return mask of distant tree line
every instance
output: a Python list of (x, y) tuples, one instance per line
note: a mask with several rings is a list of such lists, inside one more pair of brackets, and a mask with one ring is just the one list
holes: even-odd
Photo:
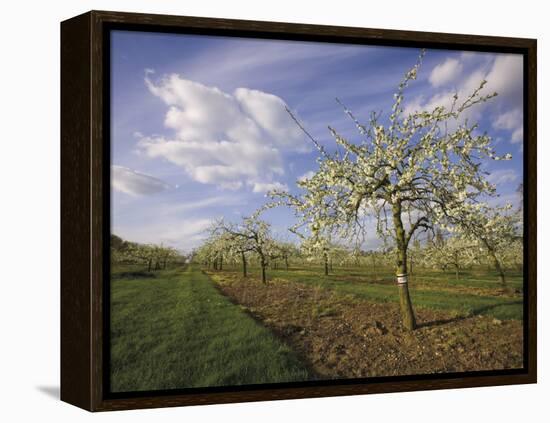
[(113, 263), (134, 264), (144, 265), (148, 272), (157, 270), (166, 269), (167, 265), (171, 263), (181, 263), (185, 262), (185, 257), (180, 254), (175, 248), (154, 244), (141, 244), (124, 240), (116, 235), (112, 234), (110, 240), (111, 260)]

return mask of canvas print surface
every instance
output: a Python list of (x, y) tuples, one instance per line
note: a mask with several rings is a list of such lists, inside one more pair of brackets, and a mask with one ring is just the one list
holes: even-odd
[(520, 369), (524, 364), (523, 191), (523, 56), (480, 52), (122, 31), (111, 32), (111, 228), (109, 378), (112, 393), (269, 384)]

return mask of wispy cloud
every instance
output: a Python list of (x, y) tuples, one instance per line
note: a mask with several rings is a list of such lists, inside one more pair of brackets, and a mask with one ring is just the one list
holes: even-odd
[(523, 112), (520, 108), (516, 108), (503, 113), (497, 116), (493, 123), (494, 128), (497, 129), (510, 131), (511, 135), (510, 139), (512, 143), (519, 143), (523, 142)]
[(298, 177), (298, 181), (304, 181), (308, 179), (311, 179), (315, 174), (315, 172), (310, 170)]
[[(523, 140), (523, 115), (518, 106), (522, 104), (523, 63), (521, 55), (509, 54), (493, 55), (488, 61), (486, 56), (481, 57), (476, 63), (476, 55), (462, 55), (458, 57), (447, 58), (433, 67), (429, 79), (432, 86), (439, 89), (427, 95), (423, 94), (414, 97), (406, 102), (404, 110), (408, 113), (425, 110), (432, 110), (438, 106), (450, 107), (454, 95), (458, 94), (458, 103), (462, 102), (477, 88), (483, 80), (487, 81), (482, 93), (486, 95), (496, 92), (498, 96), (489, 102), (479, 104), (465, 111), (462, 118), (467, 119), (471, 122), (478, 121), (485, 115), (490, 115), (493, 121), (493, 128), (510, 131), (510, 141), (517, 144)], [(468, 66), (467, 72), (463, 71)]]
[(213, 84), (235, 88), (244, 84), (250, 87), (256, 87), (263, 84), (266, 80), (265, 75), (269, 75), (270, 84), (282, 83), (286, 85), (309, 81), (313, 77), (319, 76), (319, 66), (343, 61), (358, 55), (364, 55), (367, 49), (359, 46), (334, 45), (318, 43), (296, 42), (289, 43), (284, 41), (270, 40), (247, 40), (247, 42), (226, 44), (222, 42), (203, 50), (189, 62), (186, 60), (176, 67), (185, 67), (185, 74), (195, 80), (207, 85)]
[(162, 243), (179, 249), (183, 251), (188, 251), (197, 246), (207, 237), (206, 231), (213, 221), (205, 218), (196, 219), (184, 217), (183, 218), (163, 219), (150, 220), (142, 225), (128, 225), (123, 223), (113, 227), (113, 232), (125, 239), (141, 243)]
[(245, 201), (243, 196), (234, 194), (207, 196), (193, 195), (174, 191), (150, 201), (144, 197), (130, 197), (130, 202), (122, 204), (119, 199), (112, 215), (112, 232), (128, 240), (143, 243), (160, 243), (188, 251), (201, 243), (207, 235), (206, 230), (211, 222), (221, 217), (235, 206), (241, 207)]
[(430, 75), (429, 80), (432, 86), (439, 87), (455, 81), (460, 74), (463, 68), (462, 63), (458, 59), (454, 58), (448, 58), (443, 62), (435, 66)]
[(173, 203), (161, 203), (158, 208), (156, 214), (163, 216), (173, 215), (191, 212), (211, 208), (215, 206), (217, 207), (221, 207), (240, 204), (243, 200), (241, 198), (234, 196), (216, 196), (199, 199), (190, 199), (185, 201), (179, 200), (181, 202)]
[(269, 191), (275, 190), (284, 191), (288, 191), (288, 185), (277, 182), (271, 183), (266, 183), (256, 182), (251, 184), (254, 193), (266, 193)]
[(491, 197), (487, 202), (490, 206), (497, 207), (501, 207), (507, 205), (511, 205), (517, 208), (521, 204), (522, 200), (521, 195), (516, 192), (512, 192), (507, 194), (503, 194), (495, 197)]
[(487, 177), (487, 180), (493, 184), (498, 185), (506, 184), (510, 183), (515, 182), (519, 179), (519, 177), (516, 171), (512, 169), (500, 169), (491, 172)]
[(172, 188), (171, 185), (161, 180), (149, 175), (121, 166), (113, 165), (111, 168), (112, 175), (111, 179), (111, 183), (114, 190), (133, 196), (139, 196), (155, 194)]

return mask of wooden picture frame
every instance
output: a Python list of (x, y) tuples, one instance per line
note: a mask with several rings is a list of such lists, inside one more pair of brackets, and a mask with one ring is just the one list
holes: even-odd
[[(536, 135), (537, 82), (536, 40), (528, 39), (296, 24), (99, 11), (92, 11), (61, 22), (61, 400), (90, 411), (98, 411), (332, 396), (536, 383), (537, 368), (536, 255)], [(109, 183), (109, 72), (110, 66), (109, 33), (114, 29), (176, 33), (201, 34), (353, 44), (360, 44), (519, 53), (524, 57), (524, 214), (524, 365), (523, 369), (410, 376), (376, 377), (365, 380), (350, 379), (263, 386), (235, 386), (218, 389), (211, 388), (128, 394), (110, 394), (105, 383), (109, 353), (108, 344), (109, 295), (104, 271), (109, 252)]]

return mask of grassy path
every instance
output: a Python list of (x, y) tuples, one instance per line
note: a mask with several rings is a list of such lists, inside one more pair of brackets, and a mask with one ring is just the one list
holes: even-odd
[[(500, 319), (514, 319), (521, 320), (523, 313), (523, 301), (521, 296), (510, 297), (504, 296), (482, 295), (467, 292), (467, 290), (453, 292), (447, 289), (455, 283), (455, 281), (448, 282), (440, 280), (433, 282), (433, 286), (416, 286), (412, 282), (410, 287), (412, 300), (415, 307), (421, 307), (449, 311), (467, 315), (488, 315)], [(342, 294), (349, 294), (365, 300), (382, 303), (399, 301), (397, 289), (394, 284), (372, 283), (362, 283), (356, 280), (349, 281), (342, 279), (338, 273), (327, 276), (322, 275), (322, 271), (308, 270), (278, 270), (269, 270), (268, 277), (276, 282), (277, 278), (333, 290)], [(259, 274), (256, 268), (248, 270), (252, 276), (258, 278)], [(491, 286), (489, 282), (474, 281), (483, 287)], [(515, 280), (513, 284), (519, 284)], [(233, 274), (238, 274), (235, 270)]]
[(114, 272), (111, 285), (111, 388), (114, 392), (281, 382), (310, 379), (308, 372), (290, 349), (216, 290), (211, 280), (194, 266), (186, 269), (159, 271), (154, 278), (122, 278)]

